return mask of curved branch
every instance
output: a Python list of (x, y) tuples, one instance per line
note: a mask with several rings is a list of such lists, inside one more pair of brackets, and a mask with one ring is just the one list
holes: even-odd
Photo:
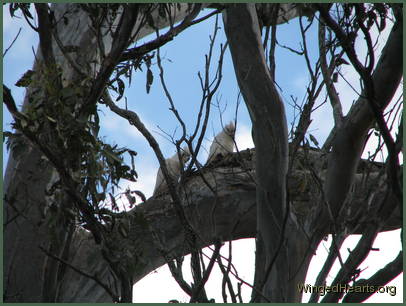
[[(198, 234), (197, 247), (201, 248), (213, 244), (217, 241), (226, 241), (247, 238), (254, 238), (256, 234), (256, 185), (248, 178), (255, 175), (255, 170), (248, 173), (243, 169), (235, 165), (236, 161), (232, 157), (239, 158), (236, 152), (212, 168), (203, 168), (204, 175), (208, 179), (210, 184), (216, 184), (222, 192), (216, 197), (202, 180), (199, 174), (195, 173), (186, 180), (183, 197), (187, 197), (189, 204), (184, 209), (189, 222)], [(136, 263), (134, 282), (138, 281), (155, 269), (167, 262), (161, 252), (165, 252), (168, 259), (189, 254), (191, 250), (185, 243), (185, 234), (181, 223), (170, 200), (170, 195), (159, 198), (151, 198), (128, 213), (128, 217), (133, 219), (131, 229), (126, 240), (117, 233), (114, 239), (131, 248), (133, 254), (143, 254)], [(89, 237), (87, 232), (79, 230), (74, 240), (78, 241), (76, 246), (72, 248), (71, 261), (74, 266), (87, 271), (98, 271), (98, 275), (104, 275), (105, 278), (112, 277), (104, 260), (99, 253), (99, 249)], [(61, 301), (68, 302), (86, 302), (109, 301), (109, 296), (98, 286), (89, 284), (92, 280), (82, 278), (72, 271), (68, 271), (63, 285)], [(306, 219), (316, 203), (309, 201), (311, 195), (314, 191), (308, 187), (303, 187), (303, 183), (309, 175), (306, 171), (299, 170), (296, 165), (289, 189), (293, 203), (293, 210), (297, 215), (297, 219)], [(368, 202), (364, 200), (365, 190), (377, 185), (377, 180), (385, 178), (372, 175), (365, 189), (359, 188), (354, 191), (354, 202), (350, 205), (363, 213), (368, 211)], [(401, 227), (402, 221), (398, 211), (388, 222), (382, 230), (390, 230)], [(244, 163), (252, 165), (253, 156), (247, 151), (243, 151), (239, 154), (246, 159)], [(316, 161), (322, 159), (322, 153), (316, 152), (312, 160)], [(158, 235), (161, 250), (157, 250), (157, 244), (154, 235)], [(146, 220), (148, 226), (143, 225), (139, 220)], [(354, 233), (361, 233), (363, 225)], [(362, 182), (361, 173), (356, 180)], [(371, 207), (378, 205), (371, 202)], [(214, 217), (210, 218), (204, 217), (209, 215)], [(152, 227), (154, 234), (149, 231)], [(378, 197), (376, 201), (381, 202)], [(70, 294), (75, 291), (75, 295)]]
[(373, 290), (360, 292), (353, 292), (347, 293), (344, 297), (342, 301), (344, 303), (361, 303), (367, 299), (371, 296), (377, 291), (380, 286), (384, 286), (400, 274), (403, 270), (403, 251), (400, 251), (397, 257), (393, 261), (389, 263), (383, 268), (378, 271), (372, 276), (368, 279), (362, 279), (355, 282), (353, 286), (368, 286), (368, 288), (374, 288)]
[[(359, 160), (364, 148), (367, 133), (375, 119), (374, 115), (371, 111), (370, 105), (362, 94), (349, 112), (341, 128), (338, 130), (332, 145), (332, 151), (329, 158), (329, 167), (325, 187), (325, 191), (327, 199), (335, 214), (339, 211), (345, 200), (352, 184)], [(378, 89), (375, 93), (375, 100), (380, 109), (384, 109), (390, 102), (399, 86), (402, 76), (402, 49), (403, 33), (401, 24), (395, 24), (391, 32), (372, 76), (374, 87)]]

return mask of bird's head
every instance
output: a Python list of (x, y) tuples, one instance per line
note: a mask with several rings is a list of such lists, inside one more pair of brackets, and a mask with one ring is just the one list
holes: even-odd
[(227, 134), (233, 138), (234, 138), (235, 134), (235, 129), (236, 131), (235, 125), (233, 121), (230, 121), (224, 128), (224, 130)]

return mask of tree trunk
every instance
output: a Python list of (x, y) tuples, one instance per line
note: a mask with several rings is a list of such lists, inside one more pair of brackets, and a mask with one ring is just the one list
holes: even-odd
[(287, 125), (283, 102), (277, 91), (266, 63), (261, 38), (260, 29), (254, 4), (238, 4), (229, 6), (224, 16), (225, 29), (230, 47), (237, 79), (251, 118), (253, 138), (256, 150), (257, 200), (256, 272), (254, 284), (261, 294), (254, 291), (253, 302), (299, 302), (301, 298), (293, 284), (304, 280), (311, 255), (310, 246), (306, 246), (306, 239), (289, 217), (286, 195), (286, 180), (288, 165), (288, 138)]
[[(56, 255), (61, 256), (64, 249), (70, 247), (66, 244), (70, 229), (66, 228), (59, 229), (51, 234), (47, 224), (44, 224), (44, 213), (47, 207), (45, 190), (57, 176), (49, 162), (44, 161), (43, 156), (38, 149), (27, 144), (28, 149), (15, 159), (12, 152), (9, 157), (4, 180), (4, 218), (6, 226), (4, 228), (4, 301), (33, 302), (51, 302), (57, 298), (57, 289), (51, 290), (48, 285), (55, 283), (55, 271), (61, 271), (60, 264), (47, 256), (41, 248), (50, 251)], [(63, 46), (77, 46), (79, 51), (70, 55), (88, 75), (94, 75), (97, 64), (90, 67), (89, 63), (99, 62), (94, 31), (90, 28), (91, 22), (86, 12), (81, 9), (78, 4), (54, 4), (52, 8), (58, 23), (57, 30)], [(57, 65), (61, 67), (63, 74), (63, 84), (72, 83), (78, 77), (75, 71), (64, 56), (54, 40), (53, 49)], [(177, 11), (175, 22), (186, 16), (188, 11), (188, 4), (181, 4), (179, 8), (172, 8)], [(168, 25), (168, 21), (160, 17), (157, 10), (153, 14), (156, 26), (161, 27)], [(153, 28), (145, 27), (139, 32), (137, 40), (153, 32)], [(107, 34), (104, 38), (104, 49), (108, 52), (111, 48), (112, 39)], [(23, 107), (23, 111), (27, 108), (29, 98), (33, 91), (39, 89), (30, 87), (27, 92)], [(40, 62), (42, 58), (39, 47), (37, 57)], [(34, 63), (34, 71), (38, 64)], [(67, 20), (67, 24), (61, 22)]]
[[(50, 272), (58, 269), (58, 264), (47, 256), (40, 248), (51, 250), (60, 256), (68, 235), (66, 230), (55, 232), (54, 238), (50, 234), (48, 225), (44, 223), (44, 215), (47, 207), (45, 190), (50, 182), (53, 174), (53, 167), (42, 158), (42, 154), (38, 150), (27, 143), (28, 149), (15, 159), (11, 150), (6, 170), (4, 184), (5, 203), (4, 208), (4, 218), (5, 222), (4, 233), (4, 301), (11, 302), (15, 301), (22, 302), (29, 302), (52, 301), (55, 291), (48, 287)], [(59, 35), (64, 38), (64, 45), (77, 45), (84, 49), (80, 50), (85, 54), (90, 47), (87, 38), (89, 34), (89, 29), (83, 25), (87, 18), (83, 11), (67, 14), (70, 21), (70, 26), (58, 28)], [(63, 68), (65, 78), (71, 78), (72, 72), (60, 51), (54, 45), (54, 52), (59, 63)], [(66, 4), (61, 4), (55, 13), (57, 18), (64, 12), (72, 9), (76, 5)], [(27, 108), (29, 95), (36, 89), (30, 87), (27, 92), (23, 107), (23, 111)], [(41, 59), (41, 55), (39, 50), (36, 58)], [(83, 61), (88, 57), (83, 56)], [(38, 66), (37, 62), (34, 69)]]

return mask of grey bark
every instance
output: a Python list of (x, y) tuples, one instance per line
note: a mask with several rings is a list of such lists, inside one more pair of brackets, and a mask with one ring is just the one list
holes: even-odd
[[(255, 156), (252, 150), (230, 155), (216, 167), (203, 169), (203, 174), (210, 184), (215, 185), (221, 192), (216, 196), (203, 182), (201, 177), (197, 174), (187, 178), (182, 195), (185, 205), (185, 212), (190, 223), (199, 235), (199, 247), (204, 247), (219, 241), (225, 241), (256, 237), (257, 219), (256, 190)], [(141, 256), (134, 255), (135, 271), (133, 277), (135, 283), (151, 272), (165, 263), (162, 251), (170, 258), (187, 255), (190, 251), (185, 243), (182, 227), (170, 202), (170, 195), (157, 198), (151, 198), (128, 213), (131, 228), (127, 238), (122, 237), (117, 230), (119, 222), (123, 222), (124, 214), (117, 214), (116, 228), (113, 232), (113, 239), (118, 241), (117, 249), (130, 247), (130, 252)], [(112, 282), (114, 278), (107, 264), (100, 254), (100, 250), (88, 232), (78, 229), (75, 234), (74, 245), (71, 250), (69, 261), (80, 270), (96, 274), (105, 283)], [(62, 283), (58, 302), (101, 302), (112, 301), (106, 291), (93, 280), (76, 272), (69, 267)], [(317, 203), (310, 201), (313, 193), (317, 192), (314, 182), (311, 181), (309, 171), (305, 170), (296, 170), (290, 181), (289, 190), (297, 223), (302, 225), (305, 231), (307, 221), (312, 214), (312, 210), (317, 207)], [(366, 195), (385, 179), (377, 173), (377, 167), (371, 175), (371, 179), (365, 185), (361, 169), (357, 175), (353, 200), (350, 206), (352, 210), (351, 216), (376, 209), (382, 198), (377, 198), (371, 203), (365, 200)], [(397, 210), (392, 216), (383, 230), (391, 230), (402, 227), (401, 213)], [(349, 217), (345, 222), (354, 227), (347, 229), (359, 234), (365, 225), (355, 222)], [(309, 162), (316, 164), (326, 159), (321, 152), (314, 151)], [(302, 155), (293, 168), (298, 169), (306, 158)], [(306, 239), (299, 245), (308, 248), (310, 241)], [(147, 226), (143, 226), (141, 220), (147, 220)], [(393, 196), (386, 201), (393, 201)], [(307, 265), (303, 263), (303, 270)], [(292, 282), (296, 290), (297, 285)]]
[[(96, 277), (106, 284), (114, 283), (114, 277), (92, 237), (82, 229), (76, 229), (71, 238), (71, 227), (59, 227), (55, 237), (51, 235), (47, 224), (42, 223), (47, 205), (45, 190), (55, 176), (52, 166), (42, 159), (42, 155), (37, 149), (29, 146), (17, 159), (10, 155), (4, 181), (4, 300), (8, 302), (108, 302), (112, 299), (95, 281), (48, 256), (39, 247), (66, 260), (71, 265)], [(251, 165), (251, 176), (235, 176), (236, 171), (245, 172), (240, 168), (226, 165), (221, 168), (207, 169), (206, 175), (218, 184), (219, 198), (215, 198), (198, 177), (191, 177), (184, 188), (190, 203), (185, 209), (194, 227), (199, 230), (201, 247), (208, 245), (220, 239), (224, 241), (255, 236), (257, 225), (256, 202), (264, 204), (279, 202), (277, 216), (283, 215), (283, 178), (279, 176), (274, 193), (267, 194), (274, 178), (270, 177), (265, 173), (258, 173), (261, 189), (257, 191), (255, 185), (248, 177), (257, 176)], [(133, 249), (135, 269), (133, 279), (137, 281), (164, 263), (162, 254), (167, 252), (170, 257), (187, 254), (189, 250), (183, 247), (184, 240), (172, 207), (166, 198), (149, 200), (126, 215), (116, 216), (118, 223), (130, 221), (131, 227), (128, 237), (121, 236), (116, 228), (112, 228), (117, 242), (117, 249)], [(290, 180), (294, 219), (288, 219), (287, 230), (291, 236), (297, 233), (297, 237), (286, 237), (285, 252), (294, 253), (289, 273), (295, 272), (295, 277), (289, 280), (292, 284), (305, 276), (308, 258), (299, 265), (296, 260), (308, 251), (307, 239), (295, 240), (314, 229), (311, 181), (307, 184), (310, 174), (298, 170)], [(75, 59), (83, 69), (93, 60), (99, 61), (99, 55), (94, 47), (96, 41), (90, 28), (88, 16), (74, 4), (54, 4), (56, 19), (66, 13), (70, 24), (58, 26), (58, 32), (63, 44), (80, 46)], [(256, 100), (260, 101), (268, 112), (266, 98), (253, 96), (253, 90), (249, 87), (244, 89), (247, 100), (252, 102), (254, 127), (264, 127), (269, 130), (286, 126), (280, 102), (276, 122), (270, 122), (255, 117)], [(367, 203), (363, 197), (364, 189), (383, 179), (376, 170), (375, 180), (371, 179), (367, 185), (359, 183), (359, 189), (354, 195), (351, 207), (358, 212), (374, 207), (374, 203)], [(64, 82), (74, 82), (78, 75), (54, 42), (53, 49), (57, 63), (62, 67)], [(270, 145), (261, 133), (254, 134), (260, 162), (272, 166), (272, 162), (265, 158)], [(282, 159), (275, 173), (286, 173), (287, 143), (283, 142), (280, 147), (282, 151), (273, 155)], [(385, 230), (401, 227), (401, 215), (396, 210), (386, 225)], [(278, 100), (271, 78), (266, 77), (258, 82), (270, 87), (270, 96)], [(274, 225), (269, 225), (266, 218), (259, 218), (260, 228), (271, 226), (271, 230), (262, 232), (268, 235), (278, 230)], [(386, 79), (386, 74), (393, 67), (386, 63), (377, 75), (377, 81)], [(280, 300), (287, 298), (298, 300), (299, 296), (290, 289), (284, 289)], [(177, 20), (187, 15), (186, 4), (181, 5)], [(275, 249), (275, 240), (266, 239), (268, 251)], [(167, 25), (167, 21), (156, 17), (158, 28)], [(92, 74), (100, 68), (95, 64), (84, 72)], [(140, 38), (152, 32), (151, 28), (146, 28), (137, 36)], [(110, 51), (111, 40), (105, 37), (105, 51)], [(286, 270), (286, 264), (279, 262), (281, 266), (278, 277), (284, 278), (281, 272)], [(298, 12), (292, 9), (285, 19), (296, 17)], [(27, 107), (29, 96), (34, 88), (29, 88), (23, 109)], [(247, 30), (257, 33), (251, 20)], [(387, 50), (389, 57), (397, 55), (396, 50)], [(147, 229), (140, 225), (140, 218), (147, 221)], [(278, 194), (280, 199), (269, 201), (269, 197)], [(352, 181), (362, 182), (357, 173)], [(321, 159), (319, 155), (313, 162), (318, 165)], [(294, 191), (306, 189), (296, 197)], [(391, 63), (390, 59), (383, 58), (382, 62)], [(320, 166), (318, 171), (322, 174), (326, 171)], [(254, 18), (253, 7), (248, 13)], [(272, 213), (266, 210), (263, 216), (268, 216)], [(246, 85), (239, 76), (242, 88)], [(263, 75), (267, 74), (260, 63)], [(213, 218), (197, 218), (208, 215)], [(298, 231), (299, 224), (304, 230)], [(41, 54), (37, 54), (37, 58), (41, 59)], [(281, 133), (286, 134), (283, 127)], [(268, 288), (272, 291), (272, 283)], [(380, 201), (378, 196), (374, 201)], [(112, 288), (117, 293), (118, 289)]]
[[(47, 225), (42, 223), (46, 206), (46, 198), (45, 191), (51, 179), (53, 173), (52, 166), (42, 159), (42, 155), (36, 148), (30, 147), (27, 143), (28, 149), (15, 160), (11, 151), (5, 174), (4, 185), (5, 202), (4, 209), (4, 218), (6, 225), (4, 229), (4, 297), (5, 301), (33, 302), (43, 300), (42, 293), (46, 291), (43, 287), (50, 262), (47, 256), (40, 250), (39, 245), (48, 250), (52, 243), (48, 230)], [(85, 25), (86, 13), (79, 11), (66, 15), (71, 21), (71, 27), (62, 27), (58, 30), (66, 45), (77, 45), (83, 48), (80, 58), (86, 61), (89, 47), (88, 29)], [(54, 49), (58, 63), (62, 65), (65, 78), (72, 79), (72, 72), (59, 50)], [(72, 5), (65, 4), (60, 6), (60, 11), (56, 12), (56, 18), (63, 12), (72, 9)], [(34, 89), (29, 87), (24, 103), (23, 110), (28, 107), (28, 98)], [(60, 232), (56, 239), (62, 242), (66, 240), (66, 232)], [(59, 246), (57, 254), (61, 252), (63, 247)], [(41, 58), (40, 51), (36, 57)], [(71, 30), (76, 27), (76, 31)], [(72, 17), (73, 13), (76, 18)]]
[[(4, 274), (3, 278), (5, 297), (5, 301), (33, 302), (50, 301), (56, 298), (57, 292), (43, 285), (48, 282), (47, 275), (59, 268), (50, 266), (59, 264), (49, 258), (39, 247), (54, 251), (60, 256), (65, 246), (61, 244), (55, 251), (47, 226), (42, 222), (47, 205), (45, 191), (55, 174), (50, 164), (43, 160), (42, 154), (35, 148), (30, 147), (15, 160), (11, 153), (8, 161), (4, 181), (5, 204), (4, 209), (4, 218), (6, 225), (4, 229)], [(78, 46), (79, 52), (75, 55), (74, 59), (83, 72), (93, 76), (99, 67), (95, 65), (89, 66), (94, 61), (98, 62), (100, 58), (95, 47), (97, 43), (93, 32), (90, 28), (91, 22), (86, 13), (76, 4), (53, 4), (56, 20), (60, 20), (63, 15), (68, 19), (68, 26), (60, 21), (57, 28), (61, 40), (64, 46)], [(56, 61), (63, 71), (63, 83), (69, 83), (73, 82), (78, 78), (78, 74), (70, 64), (54, 41), (52, 46)], [(173, 21), (178, 21), (187, 14), (187, 5), (183, 3)], [(163, 27), (167, 25), (168, 21), (158, 17), (157, 10), (154, 14), (157, 27)], [(137, 39), (141, 38), (153, 32), (152, 28), (146, 27), (138, 34)], [(68, 229), (63, 229), (59, 234), (56, 241), (66, 241)], [(111, 48), (111, 38), (104, 36), (104, 49), (108, 52)], [(23, 112), (28, 106), (28, 98), (35, 88), (29, 88), (23, 106)], [(41, 61), (42, 57), (39, 50), (36, 57)]]
[[(329, 165), (325, 187), (326, 198), (334, 215), (336, 216), (348, 197), (348, 193), (352, 185), (355, 172), (366, 142), (366, 137), (369, 130), (374, 122), (374, 117), (368, 102), (364, 97), (364, 91), (350, 110), (345, 119), (341, 128), (337, 130), (336, 136), (332, 146), (332, 151), (329, 158)], [(399, 85), (402, 78), (403, 68), (402, 46), (403, 40), (403, 23), (399, 19), (393, 27), (372, 76), (375, 90), (376, 103), (383, 109), (390, 103)]]
[(299, 279), (304, 279), (311, 256), (302, 233), (288, 216), (288, 210), (286, 194), (286, 178), (288, 166), (288, 138), (287, 125), (283, 102), (279, 95), (266, 63), (257, 16), (254, 4), (238, 4), (229, 6), (225, 12), (224, 22), (238, 83), (248, 109), (252, 123), (252, 132), (257, 156), (255, 165), (257, 178), (257, 207), (256, 266), (255, 285), (266, 299), (261, 296), (253, 296), (253, 301), (257, 302), (262, 301), (280, 302), (285, 301), (298, 301), (300, 298), (294, 284)]

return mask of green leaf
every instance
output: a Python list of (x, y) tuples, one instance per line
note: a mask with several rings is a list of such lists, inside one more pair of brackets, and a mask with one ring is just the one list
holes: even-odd
[(146, 88), (147, 94), (148, 94), (150, 90), (150, 88), (153, 82), (153, 74), (152, 72), (148, 67), (147, 74)]
[(11, 138), (15, 135), (11, 132), (6, 131), (4, 132), (3, 133), (3, 143), (5, 142), (7, 138), (9, 139), (8, 142), (10, 139)]
[(112, 160), (113, 161), (115, 161), (121, 163), (122, 161), (119, 156), (117, 156), (114, 152), (109, 150), (106, 148), (102, 150), (102, 151), (106, 157)]
[(20, 119), (20, 124), (23, 129), (27, 127), (28, 126), (28, 122), (24, 119)]
[(52, 122), (55, 123), (58, 121), (53, 118), (49, 116), (46, 116), (47, 119)]
[(27, 70), (23, 75), (15, 84), (15, 86), (20, 87), (28, 87), (31, 83), (33, 78), (32, 78), (35, 73), (35, 72), (31, 70)]
[(138, 190), (135, 190), (131, 192), (137, 195), (141, 198), (142, 202), (145, 202), (146, 201), (146, 197), (145, 196), (142, 192)]
[(118, 89), (119, 96), (118, 97), (116, 100), (117, 101), (119, 101), (123, 96), (125, 88), (125, 84), (124, 83), (121, 79), (117, 79)]

